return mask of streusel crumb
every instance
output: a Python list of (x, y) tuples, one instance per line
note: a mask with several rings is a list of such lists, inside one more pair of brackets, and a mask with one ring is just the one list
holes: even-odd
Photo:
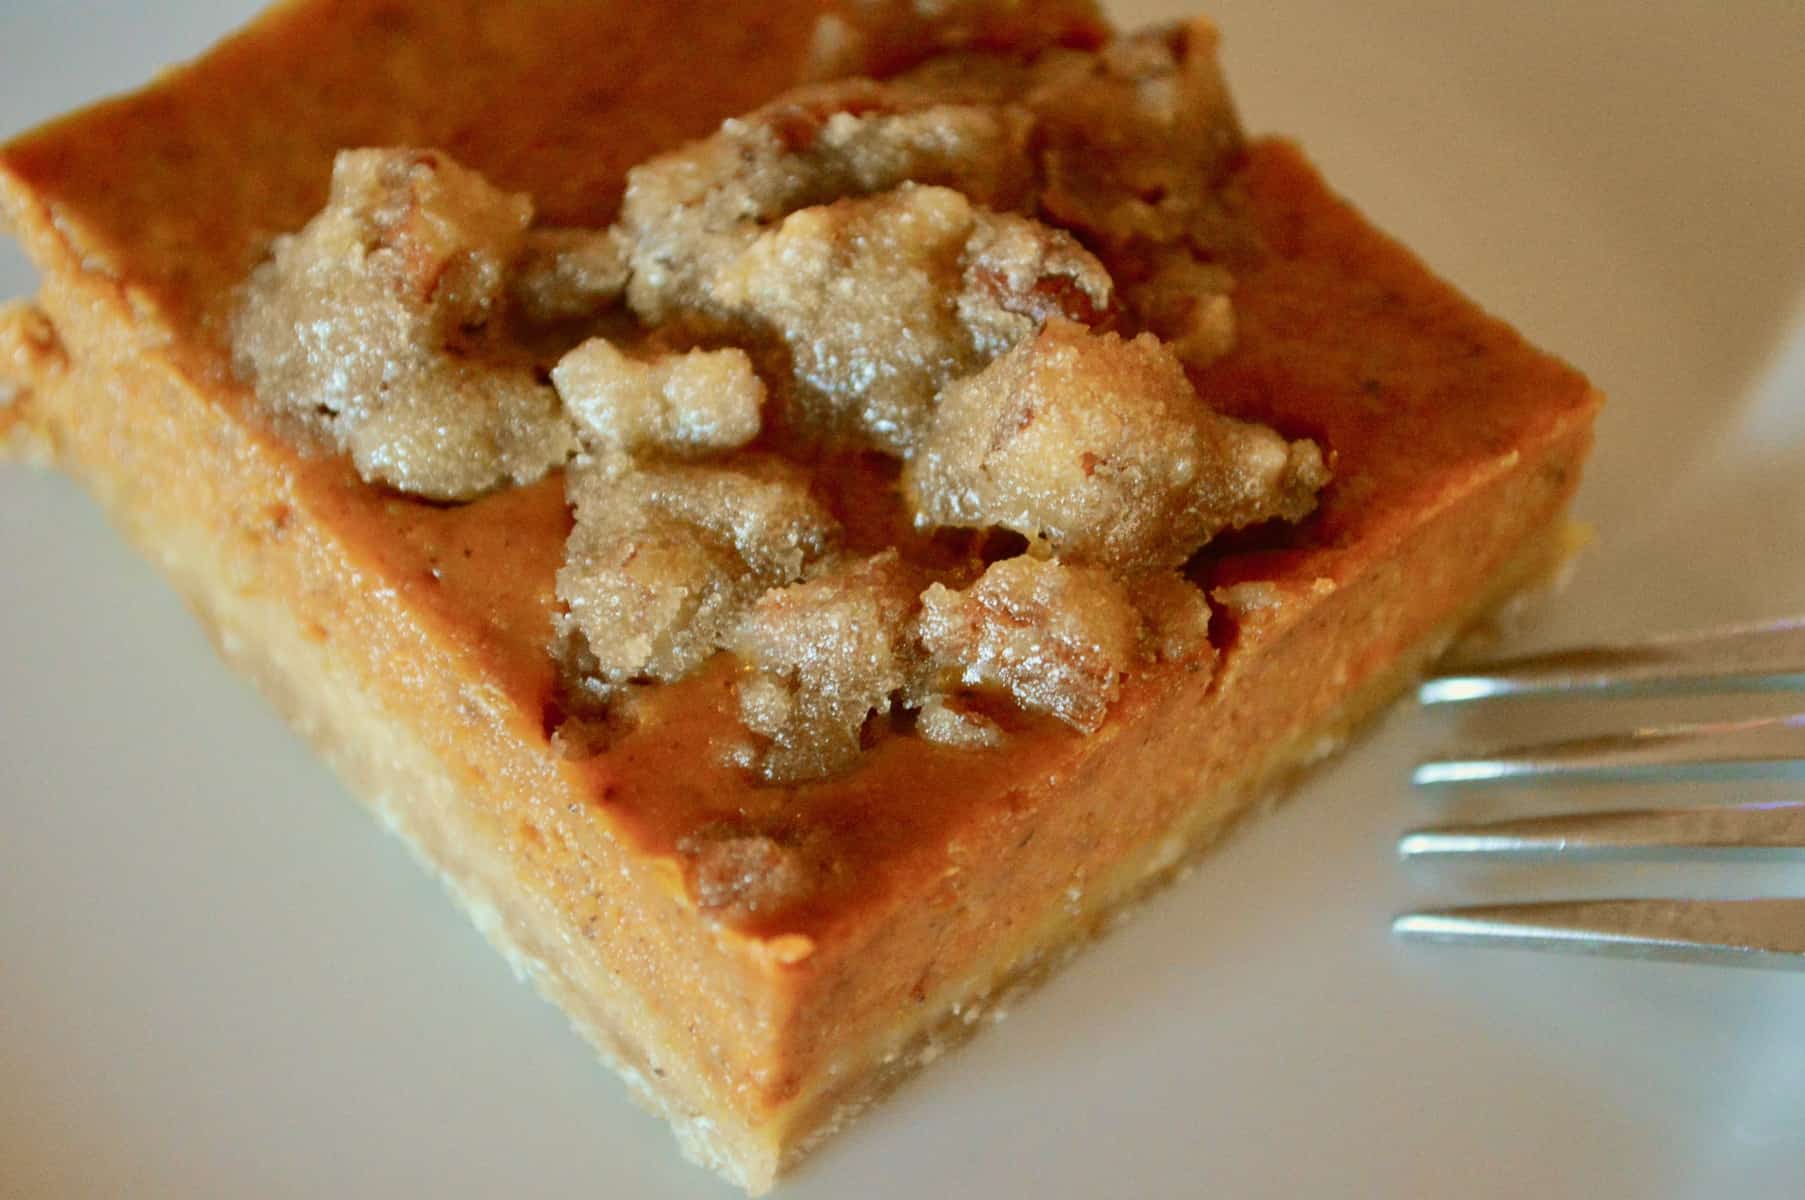
[(1050, 313), (1094, 320), (1110, 305), (1111, 285), (1107, 272), (1068, 235), (1018, 216), (987, 212), (953, 189), (908, 184), (888, 193), (799, 210), (757, 238), (717, 276), (709, 291), (718, 308), (753, 342), (772, 337), (782, 345), (793, 380), (794, 421), (817, 432), (859, 434), (897, 456), (912, 452), (933, 409), (935, 395), (947, 382), (972, 372), (1032, 332)]
[(922, 581), (891, 550), (874, 557), (843, 565), (809, 581), (766, 592), (749, 613), (731, 647), (751, 672), (739, 686), (742, 716), (749, 730), (769, 740), (760, 762), (761, 773), (772, 782), (816, 778), (850, 767), (861, 751), (861, 733), (871, 716), (889, 712), (892, 697), (906, 686), (913, 663), (911, 617), (917, 605)]
[(705, 831), (683, 838), (678, 847), (688, 863), (698, 907), (724, 919), (741, 920), (753, 914), (777, 912), (809, 896), (819, 881), (820, 869), (804, 849), (767, 834), (718, 829)]
[(235, 332), (237, 363), (268, 405), (350, 455), (364, 478), (436, 500), (466, 499), (507, 483), (529, 483), (568, 458), (575, 444), (556, 397), (497, 335), (511, 268), (522, 250), (533, 207), (526, 197), (504, 193), (435, 150), (348, 150), (337, 156), (328, 206), (299, 233), (276, 240), (271, 260), (254, 272)]
[(1026, 198), (1031, 182), (1027, 144), (1031, 122), (1026, 112), (1009, 106), (945, 103), (907, 86), (866, 80), (848, 80), (800, 89), (744, 117), (727, 121), (716, 135), (654, 159), (630, 171), (620, 219), (632, 274), (626, 295), (635, 314), (650, 324), (682, 321), (703, 326), (733, 319), (713, 294), (713, 279), (757, 238), (762, 227), (800, 209), (889, 190), (909, 181), (953, 187), (985, 207), (1008, 208)]
[(922, 525), (980, 528), (999, 525), (1046, 544), (1061, 557), (1131, 572), (1178, 566), (1219, 531), (1274, 519), (1298, 520), (1309, 512), (1327, 475), (1319, 448), (1309, 441), (1289, 442), (1271, 429), (1227, 418), (1206, 406), (1169, 350), (1149, 334), (1129, 340), (1054, 318), (1033, 338), (943, 393), (920, 451), (905, 469), (905, 486)]
[(602, 314), (620, 301), (628, 279), (625, 249), (618, 231), (568, 228), (528, 229), (512, 289), (528, 319), (541, 322), (578, 320)]
[(631, 452), (657, 452), (688, 456), (737, 449), (758, 435), (766, 390), (745, 351), (734, 348), (663, 355), (646, 360), (629, 357), (604, 338), (592, 338), (562, 358), (550, 376), (585, 445)]
[(936, 696), (924, 702), (917, 713), (916, 730), (922, 738), (935, 743), (950, 746), (977, 749), (994, 747), (1002, 744), (1005, 737), (995, 721), (982, 714), (961, 706), (946, 697)]
[(796, 582), (833, 547), (838, 525), (812, 495), (802, 469), (773, 458), (745, 459), (732, 466), (635, 461), (618, 453), (581, 459), (567, 472), (566, 487), (576, 517), (565, 564), (557, 575), (557, 594), (568, 610), (568, 624), (585, 636), (599, 675), (613, 685), (643, 679), (670, 681), (682, 677), (728, 643), (748, 607), (767, 589)]
[(1024, 556), (992, 564), (972, 587), (959, 592), (937, 583), (924, 592), (919, 635), (931, 667), (951, 686), (1004, 689), (1022, 708), (1049, 714), (1087, 733), (1099, 727), (1119, 691), (1122, 674), (1136, 662), (1141, 620), (1122, 583), (1104, 569)]

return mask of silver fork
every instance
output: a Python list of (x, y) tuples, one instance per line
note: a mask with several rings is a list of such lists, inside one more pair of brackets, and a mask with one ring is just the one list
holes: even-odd
[[(1409, 912), (1395, 918), (1392, 928), (1400, 937), (1430, 941), (1805, 970), (1805, 898), (1702, 900), (1648, 898), (1480, 905)], [(1427, 706), (1505, 697), (1616, 696), (1774, 689), (1805, 690), (1805, 616), (1616, 645), (1585, 647), (1467, 667), (1427, 679), (1418, 697)], [(1409, 831), (1399, 842), (1405, 860), (1445, 857), (1624, 859), (1797, 857), (1805, 853), (1805, 799), (1684, 809), (1636, 809), (1442, 825)], [(1414, 771), (1413, 782), (1427, 788), (1520, 782), (1805, 777), (1805, 711), (1791, 716), (1665, 726), (1425, 761)]]

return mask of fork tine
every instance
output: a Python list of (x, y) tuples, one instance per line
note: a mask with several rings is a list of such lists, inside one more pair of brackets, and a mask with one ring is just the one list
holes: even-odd
[(1805, 616), (1664, 637), (1639, 642), (1576, 648), (1461, 668), (1429, 678), (1419, 688), (1419, 700), (1426, 705), (1505, 696), (1526, 696), (1586, 692), (1643, 692), (1746, 688), (1805, 688)]
[(1644, 729), (1624, 733), (1509, 748), (1471, 756), (1427, 759), (1415, 768), (1411, 781), (1420, 786), (1562, 779), (1687, 778), (1746, 778), (1752, 776), (1805, 775), (1805, 713), (1790, 716), (1731, 722), (1712, 722)]
[(1704, 901), (1639, 899), (1493, 905), (1431, 910), (1403, 914), (1393, 921), (1393, 933), (1408, 940), (1568, 952), (1697, 963), (1805, 970), (1805, 899)]
[(1782, 802), (1672, 810), (1629, 810), (1534, 817), (1430, 827), (1409, 832), (1399, 841), (1399, 855), (1409, 859), (1436, 856), (1571, 857), (1581, 858), (1714, 857), (1786, 857), (1805, 852), (1805, 802)]

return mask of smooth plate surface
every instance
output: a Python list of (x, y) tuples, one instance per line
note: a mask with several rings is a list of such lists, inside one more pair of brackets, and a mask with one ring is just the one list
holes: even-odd
[[(211, 653), (180, 605), (62, 480), (8, 466), (0, 478), (0, 1196), (730, 1196), (679, 1159), (669, 1137), (459, 918), (434, 885)], [(1514, 790), (1427, 803), (1407, 790), (1408, 765), (1431, 751), (1785, 708), (1772, 696), (1630, 705), (1394, 714), (1376, 736), (1014, 1012), (1005, 1027), (931, 1070), (779, 1192), (785, 1197), (1442, 1196), (1796, 1197), (1805, 1170), (1805, 976), (1515, 954), (1458, 953), (1391, 941), (1389, 916), (1427, 903), (1606, 894), (1805, 894), (1800, 867), (1400, 867), (1391, 846), (1406, 825), (1563, 808), (1796, 797), (1797, 783)], [(1805, 7), (1768, 0), (1537, 0), (1490, 6), (1423, 0), (1221, 0), (1228, 64), (1250, 126), (1300, 137), (1335, 184), (1472, 294), (1587, 370), (1614, 398), (1580, 508), (1601, 534), (1565, 598), (1508, 651), (1805, 612), (1805, 71)], [(148, 77), (249, 17), (254, 0), (8, 0), (0, 6), (0, 131), (9, 132)], [(0, 293), (28, 292), (30, 274), (10, 247), (0, 254)], [(1177, 14), (1185, 0), (1120, 4), (1125, 18)]]

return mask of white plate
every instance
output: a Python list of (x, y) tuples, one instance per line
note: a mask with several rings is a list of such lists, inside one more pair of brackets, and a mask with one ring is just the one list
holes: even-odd
[[(0, 1195), (15, 1196), (719, 1195), (545, 1005), (519, 984), (404, 854), (210, 652), (188, 616), (67, 482), (10, 468), (0, 478)], [(1401, 709), (1364, 745), (973, 1045), (934, 1069), (824, 1153), (786, 1196), (1564, 1195), (1796, 1197), (1805, 1161), (1805, 977), (1412, 948), (1388, 940), (1388, 915), (1419, 899), (1570, 891), (1805, 890), (1797, 869), (1408, 873), (1391, 859), (1392, 838), (1436, 807), (1402, 786), (1408, 761), (1463, 726)], [(1805, 337), (1798, 336), (1805, 243), (1805, 7), (1772, 1), (1530, 0), (1515, 4), (1223, 0), (1229, 64), (1251, 126), (1301, 137), (1338, 185), (1452, 279), (1588, 370), (1615, 396), (1580, 507), (1602, 538), (1538, 641), (1805, 611)], [(126, 3), (8, 0), (0, 8), (0, 126), (10, 131), (150, 75), (248, 16), (251, 0)], [(10, 257), (0, 292), (25, 292), (30, 275)]]

